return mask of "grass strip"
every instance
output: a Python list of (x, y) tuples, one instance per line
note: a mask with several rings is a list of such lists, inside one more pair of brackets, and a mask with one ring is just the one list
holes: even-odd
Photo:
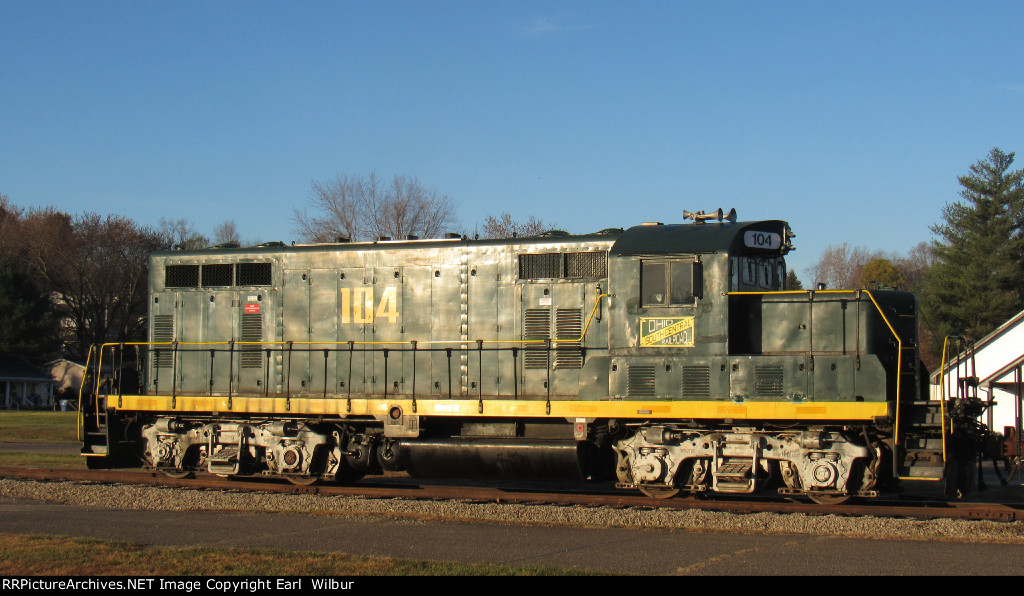
[(540, 576), (589, 575), (583, 571), (551, 567), (520, 567), (485, 564), (467, 564), (454, 562), (405, 560), (387, 557), (367, 557), (335, 552), (299, 552), (265, 549), (143, 546), (127, 542), (43, 535), (0, 534), (0, 576), (311, 576)]
[(0, 410), (0, 442), (33, 443), (78, 443), (77, 428), (78, 423), (77, 412), (23, 411)]

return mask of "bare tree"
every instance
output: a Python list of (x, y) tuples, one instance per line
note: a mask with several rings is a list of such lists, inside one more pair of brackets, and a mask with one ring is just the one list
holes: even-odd
[(295, 233), (305, 242), (330, 242), (342, 237), (353, 240), (370, 240), (382, 237), (400, 239), (412, 236), (427, 238), (439, 237), (455, 224), (454, 207), (451, 200), (434, 189), (425, 187), (415, 178), (396, 175), (389, 185), (384, 185), (374, 172), (365, 177), (339, 175), (329, 182), (314, 181), (311, 186), (308, 209), (294, 210)]
[(515, 221), (509, 213), (501, 213), (498, 217), (488, 216), (483, 225), (483, 238), (509, 238), (535, 236), (557, 225), (547, 225), (541, 220), (531, 215), (526, 222)]
[(210, 245), (209, 239), (198, 232), (193, 224), (186, 219), (171, 220), (161, 218), (157, 232), (163, 247), (178, 250), (188, 250), (205, 248)]
[(159, 232), (137, 226), (132, 220), (118, 216), (101, 216), (89, 213), (74, 217), (51, 208), (29, 211), (20, 222), (21, 242), (19, 253), (22, 262), (43, 287), (54, 295), (54, 310), (62, 322), (62, 339), (72, 357), (83, 358), (89, 345), (140, 339), (144, 336), (149, 253), (166, 245)]
[[(358, 232), (357, 224), (359, 216), (360, 195), (363, 191), (363, 181), (338, 174), (332, 181), (324, 182), (313, 180), (310, 191), (309, 204), (315, 215), (309, 215), (305, 209), (301, 211), (296, 208), (294, 212), (295, 231), (304, 242), (331, 242), (340, 237), (356, 239)], [(371, 175), (371, 181), (375, 181), (375, 175)]]
[(823, 283), (829, 288), (836, 289), (844, 289), (856, 287), (860, 280), (860, 272), (863, 266), (875, 258), (882, 256), (881, 253), (873, 252), (864, 247), (851, 247), (847, 242), (839, 245), (831, 245), (826, 248), (818, 262), (809, 271), (815, 285)]
[(236, 224), (233, 220), (228, 220), (218, 225), (214, 230), (214, 235), (213, 244), (218, 245), (233, 244), (240, 245), (241, 243)]

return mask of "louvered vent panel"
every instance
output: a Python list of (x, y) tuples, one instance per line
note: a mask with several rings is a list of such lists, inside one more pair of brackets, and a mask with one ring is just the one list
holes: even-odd
[(682, 398), (697, 398), (710, 397), (710, 381), (709, 368), (706, 366), (682, 366), (681, 391)]
[(782, 366), (776, 365), (757, 365), (755, 369), (754, 387), (756, 396), (769, 397), (782, 397), (784, 394), (784, 376)]
[(582, 334), (583, 329), (582, 318), (582, 311), (578, 309), (556, 309), (556, 339), (558, 339), (555, 356), (555, 368), (580, 369), (583, 365), (583, 354), (580, 341), (560, 341), (564, 339), (578, 339)]
[(627, 392), (629, 397), (651, 397), (655, 396), (655, 366), (629, 366), (627, 372)]
[[(151, 335), (153, 343), (171, 343), (174, 339), (174, 315), (153, 315)], [(173, 355), (171, 345), (165, 346), (153, 346), (153, 350), (155, 366), (161, 368), (171, 368), (173, 365)]]
[[(526, 309), (524, 319), (524, 340), (544, 340), (550, 338), (550, 309)], [(524, 351), (524, 367), (529, 368), (547, 368), (549, 360), (546, 346), (538, 344), (528, 344)]]
[[(263, 338), (262, 314), (249, 313), (241, 315), (241, 342), (262, 342)], [(262, 368), (261, 345), (251, 345), (246, 343), (241, 346), (240, 367), (244, 369)]]

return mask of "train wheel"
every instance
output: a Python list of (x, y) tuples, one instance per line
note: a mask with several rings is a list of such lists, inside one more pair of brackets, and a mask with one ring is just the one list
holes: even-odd
[(659, 499), (667, 499), (676, 496), (680, 491), (680, 489), (672, 487), (660, 487), (640, 486), (639, 489), (642, 493), (649, 497)]
[(843, 494), (828, 494), (809, 492), (804, 494), (806, 494), (810, 500), (820, 505), (841, 505), (853, 499), (853, 495)]
[(182, 479), (194, 477), (194, 472), (191, 470), (184, 470), (165, 468), (160, 468), (161, 473), (170, 478), (175, 479)]
[(310, 486), (318, 481), (317, 477), (289, 476), (284, 477), (292, 484), (298, 486)]

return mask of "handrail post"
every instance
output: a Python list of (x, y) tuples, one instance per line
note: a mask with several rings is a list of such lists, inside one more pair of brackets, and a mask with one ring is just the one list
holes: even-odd
[(448, 398), (451, 399), (452, 397), (452, 375), (451, 368), (452, 348), (446, 348), (447, 360), (448, 386)]
[(415, 414), (417, 410), (416, 393), (416, 363), (417, 347), (418, 343), (416, 339), (411, 341), (412, 349), (412, 385), (411, 389), (412, 407), (412, 412)]
[(386, 401), (388, 394), (388, 365), (389, 351), (387, 348), (383, 348), (384, 368), (383, 377), (384, 397)]
[(234, 373), (234, 350), (235, 342), (233, 339), (229, 341), (229, 371), (228, 378), (229, 376), (228, 391), (228, 409), (231, 410), (232, 408), (233, 381)]
[(293, 343), (290, 339), (287, 343), (288, 355), (287, 361), (286, 382), (286, 399), (285, 403), (286, 407), (286, 411), (290, 411), (290, 402), (291, 394), (290, 390), (291, 378), (290, 374), (292, 366)]
[(479, 338), (476, 342), (476, 384), (476, 393), (478, 401), (476, 409), (477, 414), (483, 414), (483, 340)]
[(270, 365), (272, 348), (266, 348), (266, 364), (264, 368), (264, 383), (265, 397), (269, 397), (269, 387)]
[(551, 402), (551, 368), (553, 363), (551, 351), (552, 343), (552, 339), (548, 338), (544, 340), (547, 353), (546, 380), (545, 384), (546, 390), (546, 414), (550, 414)]
[(517, 362), (519, 347), (512, 347), (513, 369), (514, 395), (514, 399), (518, 401), (518, 362)]
[(347, 397), (346, 412), (351, 414), (352, 402), (351, 394), (352, 388), (352, 381), (351, 383), (353, 366), (354, 344), (353, 340), (348, 340), (349, 350), (349, 360), (348, 375), (346, 383), (347, 385)]
[(176, 408), (176, 392), (178, 349), (178, 341), (174, 340), (172, 343), (172, 400), (171, 405), (172, 409)]
[(329, 349), (324, 348), (323, 352), (324, 356), (324, 379), (323, 386), (324, 384), (323, 395), (325, 400), (327, 396), (328, 382), (328, 355)]
[(213, 394), (215, 372), (214, 368), (215, 348), (209, 348), (210, 356), (210, 364), (209, 387), (209, 394), (212, 398)]

